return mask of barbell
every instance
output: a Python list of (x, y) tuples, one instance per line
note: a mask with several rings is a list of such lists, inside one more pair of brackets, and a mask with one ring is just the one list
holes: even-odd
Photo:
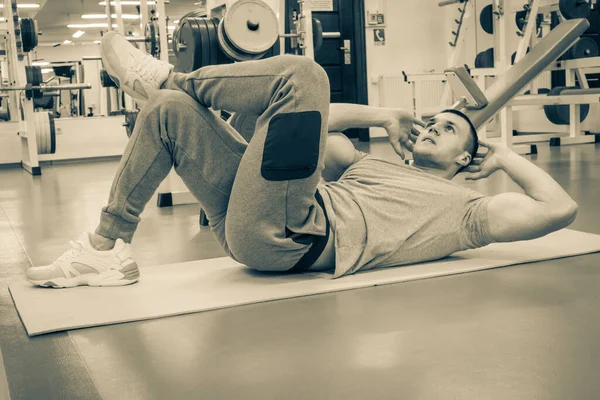
[(42, 98), (44, 93), (49, 91), (76, 90), (89, 89), (92, 87), (90, 83), (76, 84), (48, 85), (44, 83), (40, 66), (26, 66), (26, 79), (27, 83), (26, 86), (0, 86), (0, 93), (12, 91), (25, 91), (26, 99), (37, 98)]
[[(271, 8), (261, 0), (240, 0), (229, 8), (222, 19), (204, 17), (205, 13), (200, 10), (189, 13), (180, 18), (180, 22), (173, 33), (173, 51), (179, 62), (180, 69), (185, 72), (190, 72), (204, 66), (228, 63), (234, 61), (246, 61), (264, 58), (278, 53), (277, 43), (279, 38), (297, 38), (299, 48), (305, 48), (304, 44), (306, 32), (304, 25), (298, 23), (299, 28), (297, 33), (279, 34), (277, 17)], [(314, 49), (315, 53), (319, 51), (324, 39), (341, 37), (340, 32), (330, 32), (324, 33), (321, 23), (317, 18), (312, 19)]]
[(150, 21), (144, 25), (144, 37), (125, 37), (125, 39), (132, 43), (145, 43), (145, 52), (157, 58), (160, 54), (160, 32), (158, 24), (156, 21)]

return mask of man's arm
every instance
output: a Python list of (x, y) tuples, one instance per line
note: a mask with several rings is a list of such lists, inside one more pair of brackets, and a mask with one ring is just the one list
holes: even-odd
[(395, 110), (364, 105), (341, 103), (331, 103), (329, 110), (329, 117), (328, 122), (329, 128), (329, 132), (341, 132), (353, 128), (357, 128), (384, 127), (391, 120), (391, 113)]
[(489, 201), (487, 210), (491, 236), (498, 242), (505, 242), (534, 239), (563, 228), (571, 224), (575, 219), (578, 207), (575, 202), (552, 177), (535, 165), (506, 147), (496, 146), (480, 140), (480, 144), (489, 149), (487, 156), (468, 168), (466, 172), (475, 172), (465, 179), (479, 179), (489, 175), (497, 169), (503, 170), (524, 190), (525, 194), (513, 193), (504, 193), (495, 196)]
[(389, 137), (390, 143), (398, 155), (403, 159), (405, 158), (404, 148), (411, 152), (413, 149), (413, 145), (419, 133), (417, 126), (425, 127), (425, 122), (415, 119), (411, 112), (400, 109), (375, 107), (355, 104), (335, 103), (330, 105), (328, 125), (329, 132), (341, 132), (350, 128), (360, 128), (381, 127), (385, 129)]

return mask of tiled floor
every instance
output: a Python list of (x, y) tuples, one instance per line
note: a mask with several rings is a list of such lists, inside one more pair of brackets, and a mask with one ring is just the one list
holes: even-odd
[[(22, 271), (30, 265), (50, 263), (65, 250), (67, 241), (96, 226), (99, 210), (106, 200), (117, 161), (58, 165), (44, 168), (42, 177), (32, 177), (20, 169), (0, 169), (0, 347), (12, 399), (403, 399), (598, 399), (600, 359), (600, 254), (591, 255), (395, 285), (287, 300), (190, 315), (27, 338), (6, 288), (10, 280), (22, 279)], [(161, 209), (149, 203), (132, 247), (140, 266), (225, 256), (207, 229), (198, 227), (198, 205)], [(600, 234), (600, 144), (555, 148), (540, 145), (540, 155), (528, 157), (558, 180), (580, 205), (579, 216), (571, 228)], [(486, 181), (465, 184), (488, 195), (518, 188), (499, 172)], [(358, 148), (386, 157), (395, 157), (388, 143), (357, 144)]]

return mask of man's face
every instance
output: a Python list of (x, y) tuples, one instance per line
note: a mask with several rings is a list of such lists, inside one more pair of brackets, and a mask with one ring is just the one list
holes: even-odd
[(470, 127), (468, 122), (463, 118), (457, 115), (450, 113), (440, 113), (429, 120), (424, 130), (420, 133), (414, 146), (413, 155), (416, 165), (427, 166), (442, 169), (447, 169), (452, 166), (456, 166), (457, 159), (460, 159), (466, 151), (465, 148), (470, 132)]

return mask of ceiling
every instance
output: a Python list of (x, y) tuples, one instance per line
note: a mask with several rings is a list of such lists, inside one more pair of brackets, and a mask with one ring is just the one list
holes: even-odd
[[(67, 39), (72, 41), (74, 45), (81, 44), (89, 44), (100, 39), (102, 30), (106, 32), (107, 28), (67, 28), (67, 24), (85, 24), (106, 22), (106, 20), (90, 19), (82, 19), (81, 14), (105, 14), (105, 6), (98, 5), (101, 0), (19, 0), (19, 3), (35, 3), (40, 4), (41, 8), (31, 11), (20, 7), (19, 12), (20, 17), (30, 17), (36, 19), (40, 31), (39, 42), (41, 46), (62, 43)], [(177, 20), (183, 15), (199, 7), (193, 4), (200, 0), (170, 0), (165, 6), (166, 12), (171, 21)], [(132, 32), (139, 28), (139, 20), (124, 20), (126, 32)], [(138, 14), (138, 6), (122, 5), (122, 14)], [(86, 33), (80, 38), (71, 37), (77, 30), (82, 30)], [(150, 9), (156, 7), (152, 5)]]

